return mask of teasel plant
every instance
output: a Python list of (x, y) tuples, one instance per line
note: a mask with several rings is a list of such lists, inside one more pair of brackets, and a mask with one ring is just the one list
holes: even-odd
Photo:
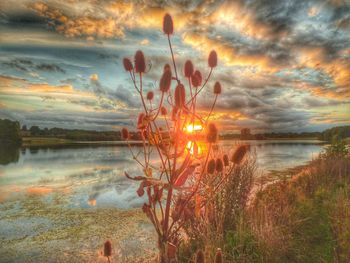
[[(132, 83), (141, 100), (142, 110), (137, 117), (137, 129), (143, 145), (137, 148), (130, 143), (130, 134), (127, 128), (121, 129), (121, 136), (127, 143), (133, 158), (142, 168), (144, 174), (133, 176), (125, 172), (126, 177), (140, 183), (136, 193), (140, 197), (146, 196), (146, 201), (143, 205), (142, 209), (153, 225), (158, 236), (158, 243), (159, 251), (158, 262), (167, 263), (176, 262), (176, 255), (178, 247), (182, 239), (181, 230), (187, 220), (191, 220), (192, 217), (205, 215), (206, 206), (216, 191), (219, 191), (235, 165), (239, 165), (237, 161), (242, 155), (230, 158), (220, 150), (217, 143), (218, 139), (218, 127), (210, 121), (218, 97), (223, 90), (219, 81), (215, 82), (213, 89), (213, 101), (209, 112), (198, 111), (198, 98), (202, 91), (206, 88), (214, 70), (217, 66), (218, 60), (216, 51), (211, 51), (208, 58), (208, 72), (204, 79), (201, 72), (195, 68), (191, 60), (187, 60), (183, 67), (183, 75), (181, 75), (175, 58), (171, 42), (171, 38), (174, 32), (173, 19), (168, 13), (163, 18), (163, 31), (167, 38), (171, 56), (171, 63), (165, 64), (159, 82), (159, 98), (156, 103), (155, 91), (144, 92), (144, 76), (146, 72), (145, 56), (139, 49), (135, 54), (133, 62), (128, 58), (123, 58), (123, 64), (130, 77)], [(150, 157), (153, 152), (156, 156), (155, 160)]]

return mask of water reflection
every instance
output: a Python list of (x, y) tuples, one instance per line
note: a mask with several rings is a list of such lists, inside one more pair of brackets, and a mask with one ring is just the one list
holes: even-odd
[(0, 165), (5, 165), (14, 162), (18, 162), (20, 154), (19, 151), (19, 146), (10, 144), (1, 144), (0, 142)]
[[(67, 198), (67, 207), (110, 207), (127, 208), (141, 206), (144, 200), (136, 196), (137, 183), (126, 179), (123, 171), (128, 171), (131, 175), (142, 174), (141, 170), (133, 161), (127, 148), (115, 146), (102, 146), (100, 147), (69, 147), (12, 149), (2, 150), (0, 155), (3, 159), (0, 166), (0, 202), (5, 200), (23, 198), (27, 194), (47, 197), (55, 193), (59, 193)], [(302, 164), (317, 156), (323, 146), (314, 141), (249, 141), (251, 148), (257, 155), (257, 162), (261, 170), (278, 170)], [(240, 142), (230, 141), (224, 141), (220, 144), (232, 150)], [(12, 152), (11, 157), (3, 157)]]

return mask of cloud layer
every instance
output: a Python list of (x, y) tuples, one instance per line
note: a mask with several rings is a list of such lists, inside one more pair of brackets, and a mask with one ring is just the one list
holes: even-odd
[[(66, 3), (54, 0), (43, 1), (25, 0), (18, 1), (10, 0), (3, 4), (0, 19), (1, 41), (0, 75), (0, 116), (10, 116), (23, 119), (28, 125), (54, 126), (55, 120), (57, 125), (104, 129), (114, 129), (124, 125), (132, 125), (140, 104), (121, 63), (123, 56), (132, 57), (136, 49), (143, 49), (147, 57), (149, 72), (146, 77), (145, 90), (156, 89), (163, 65), (170, 62), (166, 39), (161, 32), (162, 17), (167, 12), (172, 14), (175, 22), (174, 49), (180, 72), (186, 59), (191, 59), (204, 75), (208, 72), (206, 57), (213, 48), (219, 53), (219, 64), (212, 81), (200, 100), (200, 108), (205, 111), (211, 103), (211, 91), (214, 81), (221, 80), (224, 91), (223, 96), (219, 99), (217, 111), (213, 118), (227, 131), (248, 127), (257, 130), (294, 131), (319, 130), (333, 125), (350, 123), (350, 3), (346, 1), (289, 0), (195, 1), (111, 1), (71, 0)], [(33, 117), (41, 113), (43, 108), (50, 112), (39, 120)], [(74, 116), (82, 121), (71, 122)], [(113, 113), (117, 117), (111, 122)]]

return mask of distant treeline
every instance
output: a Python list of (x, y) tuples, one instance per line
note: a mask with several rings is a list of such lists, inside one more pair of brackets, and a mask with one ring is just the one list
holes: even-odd
[(350, 126), (341, 126), (337, 127), (334, 127), (330, 129), (328, 129), (322, 132), (318, 138), (321, 140), (330, 141), (337, 139), (344, 139), (350, 137)]
[(350, 137), (350, 126), (340, 126), (325, 130), (322, 132), (305, 132), (297, 133), (287, 132), (279, 133), (273, 132), (269, 133), (251, 134), (250, 133), (246, 134), (226, 134), (219, 137), (222, 139), (235, 139), (254, 140), (277, 139), (306, 139), (313, 138), (325, 141), (331, 141), (334, 139), (344, 139)]
[[(78, 141), (118, 141), (122, 140), (120, 131), (97, 131), (74, 129), (73, 130), (60, 128), (41, 128), (37, 126), (32, 126), (28, 129), (24, 124), (21, 130), (19, 121), (13, 121), (6, 119), (0, 119), (0, 144), (9, 143), (21, 144), (22, 137), (52, 137)], [(253, 139), (257, 140), (272, 139), (299, 139), (316, 138), (321, 140), (330, 141), (333, 139), (342, 139), (350, 137), (350, 126), (339, 126), (320, 132), (309, 132), (293, 133), (289, 132), (281, 133), (271, 132), (273, 133), (251, 134), (249, 129), (242, 129), (241, 134), (224, 134), (219, 137), (222, 139)], [(130, 132), (131, 140), (140, 140), (140, 136), (138, 132)]]
[[(22, 129), (23, 136), (42, 137), (51, 137), (60, 138), (78, 141), (117, 141), (121, 140), (121, 135), (120, 131), (94, 131), (88, 130), (72, 129), (74, 130), (59, 128), (49, 128), (51, 129), (46, 128), (42, 129), (37, 126), (33, 126), (28, 130), (24, 125)], [(137, 133), (131, 133), (131, 139), (136, 140), (140, 139)]]
[(0, 143), (1, 145), (6, 144), (21, 144), (20, 125), (21, 124), (17, 121), (13, 121), (6, 119), (0, 119)]
[(273, 133), (269, 133), (249, 134), (226, 134), (219, 137), (222, 139), (234, 139), (253, 140), (257, 140), (276, 139), (302, 139), (317, 138), (322, 134), (319, 132), (303, 132), (299, 133), (285, 132), (281, 133), (271, 132)]
[[(76, 129), (70, 130), (71, 129), (55, 128), (44, 128), (42, 129), (37, 126), (32, 126), (27, 132), (23, 134), (24, 136), (41, 137), (51, 137), (67, 139), (71, 140), (88, 141), (111, 141), (120, 140), (121, 136), (119, 131), (102, 131), (104, 132), (96, 131), (92, 131)], [(22, 131), (26, 131), (26, 127), (23, 127)]]

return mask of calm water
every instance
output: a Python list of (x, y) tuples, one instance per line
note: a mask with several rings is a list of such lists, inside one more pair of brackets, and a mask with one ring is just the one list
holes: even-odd
[[(137, 185), (124, 177), (124, 170), (134, 175), (142, 172), (131, 158), (127, 147), (109, 146), (100, 147), (60, 148), (19, 149), (21, 150), (7, 149), (1, 151), (0, 178), (0, 203), (24, 198), (28, 195), (41, 195), (49, 197), (51, 193), (61, 193), (69, 198), (67, 206), (72, 207), (114, 207), (123, 208), (138, 207), (145, 201), (137, 197), (135, 193)], [(324, 146), (318, 141), (310, 140), (294, 141), (249, 141), (252, 150), (256, 152), (259, 171), (267, 172), (273, 170), (280, 170), (303, 164), (317, 156)], [(238, 143), (233, 141), (222, 141), (221, 144), (229, 149)]]
[[(146, 201), (136, 196), (137, 184), (125, 178), (123, 174), (125, 170), (132, 175), (143, 174), (140, 169), (131, 158), (127, 147), (115, 146), (99, 146), (93, 147), (77, 147), (26, 149), (17, 149), (0, 147), (0, 262), (107, 262), (100, 252), (106, 239), (111, 240), (114, 249), (113, 262), (143, 262), (142, 257), (151, 257), (157, 253), (156, 236), (152, 226), (140, 209), (129, 209), (139, 207)], [(318, 141), (248, 141), (256, 157), (260, 172), (267, 173), (272, 170), (279, 170), (303, 164), (317, 156), (323, 146)], [(237, 142), (231, 141), (222, 141), (221, 145), (229, 150), (234, 148)]]

